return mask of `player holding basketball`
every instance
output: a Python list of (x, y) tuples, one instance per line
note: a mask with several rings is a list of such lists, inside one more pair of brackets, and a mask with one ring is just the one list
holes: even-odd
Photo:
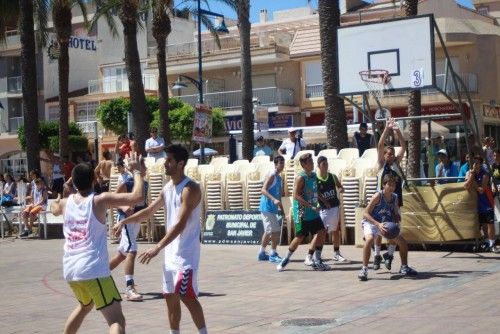
[[(395, 193), (398, 197), (398, 205), (400, 208), (403, 204), (402, 190), (404, 177), (400, 164), (404, 156), (406, 149), (406, 143), (398, 125), (393, 118), (389, 118), (385, 128), (378, 143), (378, 149), (379, 171), (377, 175), (378, 181), (378, 190), (383, 189), (382, 181), (385, 175), (390, 175), (394, 176), (396, 184)], [(393, 255), (397, 246), (389, 240), (388, 250), (383, 256), (385, 266), (389, 271), (392, 265)], [(396, 156), (394, 146), (385, 146), (385, 138), (392, 132), (394, 131), (401, 145), (401, 149)], [(374, 270), (378, 270), (382, 261), (382, 256), (380, 255), (381, 245), (381, 237), (379, 236), (375, 241), (375, 254), (373, 266)]]
[(179, 328), (181, 316), (181, 309), (180, 302), (182, 301), (190, 312), (194, 323), (198, 329), (199, 333), (207, 333), (203, 311), (202, 307), (197, 298), (198, 294), (197, 278), (200, 255), (200, 238), (201, 193), (199, 185), (184, 175), (184, 169), (189, 155), (186, 149), (180, 145), (171, 145), (166, 148), (165, 173), (172, 178), (164, 187), (158, 198), (146, 208), (115, 224), (114, 230), (119, 230), (123, 224), (133, 223), (137, 221), (144, 221), (151, 217), (163, 206), (167, 213), (165, 224), (166, 234), (157, 245), (139, 256), (140, 263), (147, 264), (159, 253), (161, 249), (165, 248), (163, 271), (163, 290), (166, 301), (170, 326), (170, 333), (179, 333)]
[[(363, 228), (365, 243), (363, 250), (363, 265), (357, 277), (362, 281), (368, 280), (368, 264), (375, 238), (380, 238), (380, 235), (389, 237), (389, 231), (383, 223), (390, 222), (399, 224), (400, 220), (400, 215), (398, 203), (398, 196), (395, 192), (396, 186), (396, 179), (392, 174), (388, 174), (383, 177), (383, 190), (375, 193), (372, 197), (367, 207), (364, 212), (364, 218), (361, 223)], [(416, 276), (418, 272), (411, 268), (407, 264), (408, 248), (406, 240), (400, 235), (390, 240), (399, 245), (399, 251), (401, 259), (401, 267), (399, 273), (405, 276)]]

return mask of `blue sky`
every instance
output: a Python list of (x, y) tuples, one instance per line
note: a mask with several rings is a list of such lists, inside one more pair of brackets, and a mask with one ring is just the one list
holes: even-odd
[[(291, 8), (303, 7), (307, 5), (308, 1), (306, 0), (251, 0), (251, 21), (256, 23), (259, 19), (259, 13), (260, 9), (267, 9), (270, 16), (270, 19), (273, 11)], [(215, 12), (219, 13), (231, 18), (235, 18), (236, 14), (230, 9), (214, 0), (208, 0), (210, 5), (210, 9)], [(465, 6), (472, 7), (472, 0), (457, 0), (457, 2)], [(318, 0), (312, 0), (311, 4), (314, 8), (318, 8), (317, 7)]]

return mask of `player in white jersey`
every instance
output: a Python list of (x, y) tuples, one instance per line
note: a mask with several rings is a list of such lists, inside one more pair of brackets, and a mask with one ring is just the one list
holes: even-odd
[(165, 223), (166, 233), (157, 245), (139, 256), (140, 263), (147, 264), (165, 247), (165, 254), (163, 270), (163, 290), (167, 305), (171, 333), (179, 333), (179, 327), (181, 316), (180, 300), (188, 309), (199, 333), (207, 333), (203, 311), (202, 307), (197, 298), (198, 292), (197, 277), (200, 254), (200, 229), (201, 195), (200, 186), (184, 175), (184, 168), (188, 159), (188, 151), (180, 145), (171, 145), (166, 148), (165, 173), (172, 178), (164, 187), (159, 197), (146, 208), (123, 220), (115, 225), (114, 230), (119, 231), (124, 224), (147, 220), (164, 205), (167, 214), (167, 218)]
[(64, 199), (59, 198), (51, 204), (51, 212), (55, 215), (63, 215), (64, 219), (63, 230), (65, 238), (63, 264), (64, 278), (68, 283), (79, 303), (68, 318), (65, 325), (64, 333), (74, 333), (78, 330), (87, 314), (91, 311), (94, 305), (100, 310), (108, 323), (110, 333), (125, 333), (125, 321), (120, 304), (121, 298), (112, 277), (108, 263), (106, 212), (109, 207), (137, 204), (143, 200), (143, 179), (138, 168), (138, 160), (135, 154), (129, 158), (128, 164), (134, 175), (134, 187), (131, 193), (115, 193), (105, 192), (95, 196), (93, 190), (94, 172), (90, 165), (83, 163), (76, 166), (71, 173), (74, 186), (79, 190), (75, 193)]

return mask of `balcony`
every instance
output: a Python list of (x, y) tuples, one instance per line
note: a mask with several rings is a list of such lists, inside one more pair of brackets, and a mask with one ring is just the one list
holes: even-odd
[[(451, 96), (455, 96), (457, 92), (456, 91), (453, 81), (449, 74), (446, 83), (446, 88), (445, 85), (445, 74), (437, 74), (436, 77), (436, 87), (444, 91)], [(477, 74), (473, 73), (458, 73), (459, 77), (461, 78), (469, 92), (470, 93), (478, 93)], [(305, 95), (307, 99), (314, 98), (319, 98), (323, 97), (323, 84), (318, 84), (314, 85), (305, 85)], [(399, 91), (389, 92), (385, 92), (384, 95), (385, 97), (392, 96), (403, 96), (408, 94), (411, 90), (401, 90)], [(432, 88), (422, 89), (421, 91), (422, 95), (431, 95), (440, 94), (439, 90)], [(460, 92), (463, 93), (465, 89), (461, 89)]]
[(7, 80), (7, 90), (9, 93), (20, 94), (22, 93), (22, 78), (21, 76), (17, 76), (15, 77), (8, 77)]
[[(109, 78), (94, 80), (90, 80), (88, 84), (88, 90), (89, 94), (113, 93), (120, 92), (125, 92), (129, 91), (128, 79), (119, 77), (109, 77)], [(145, 90), (151, 90), (156, 91), (158, 88), (158, 83), (157, 76), (153, 74), (143, 74), (143, 82)]]
[(10, 117), (9, 120), (9, 132), (16, 132), (24, 123), (24, 118), (22, 117)]
[[(262, 105), (267, 106), (281, 105), (288, 106), (294, 106), (294, 92), (290, 89), (271, 87), (266, 88), (253, 89), (253, 97), (258, 98)], [(204, 93), (204, 103), (209, 105), (212, 107), (217, 107), (225, 109), (241, 108), (242, 96), (241, 90), (236, 91), (231, 91), (211, 93)], [(178, 97), (184, 102), (193, 105), (198, 103), (199, 94), (194, 95), (183, 95)]]

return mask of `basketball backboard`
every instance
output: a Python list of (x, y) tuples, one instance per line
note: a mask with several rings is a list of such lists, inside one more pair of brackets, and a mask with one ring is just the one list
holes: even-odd
[(387, 70), (391, 78), (390, 82), (383, 88), (387, 90), (404, 90), (414, 88), (430, 88), (435, 86), (434, 25), (433, 15), (416, 16), (416, 17), (373, 22), (351, 26), (339, 27), (338, 32), (338, 53), (339, 95), (357, 95), (369, 92), (367, 86), (360, 76), (360, 72), (370, 70)]

